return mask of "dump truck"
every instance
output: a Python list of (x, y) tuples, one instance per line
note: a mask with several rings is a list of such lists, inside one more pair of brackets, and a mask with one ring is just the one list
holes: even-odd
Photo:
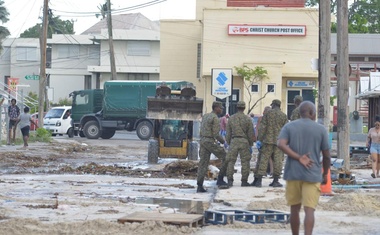
[(203, 106), (203, 99), (197, 98), (195, 88), (191, 83), (182, 87), (180, 92), (173, 92), (169, 87), (164, 84), (157, 87), (155, 97), (148, 97), (147, 110), (147, 118), (154, 121), (153, 136), (150, 138), (148, 146), (148, 163), (157, 163), (159, 158), (173, 158), (193, 160), (198, 160), (198, 142), (193, 140), (193, 123), (201, 118)]
[(147, 140), (153, 135), (153, 120), (146, 117), (147, 99), (148, 96), (155, 96), (157, 86), (164, 83), (173, 91), (180, 91), (182, 86), (190, 84), (185, 81), (152, 81), (112, 80), (104, 83), (103, 89), (97, 89), (73, 91), (70, 95), (72, 98), (72, 113), (71, 115), (74, 134), (91, 139), (97, 139), (99, 138), (108, 139), (112, 138), (117, 130), (136, 131), (137, 136), (142, 140)]

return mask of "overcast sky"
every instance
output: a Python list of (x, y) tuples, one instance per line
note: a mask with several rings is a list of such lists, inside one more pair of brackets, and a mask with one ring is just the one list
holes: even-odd
[[(152, 20), (167, 19), (195, 19), (195, 0), (111, 0), (112, 5), (112, 9), (118, 12), (113, 14), (123, 14), (140, 12), (148, 18)], [(75, 19), (74, 26), (74, 31), (79, 34), (86, 30), (102, 18), (96, 18), (95, 13), (99, 11), (97, 7), (106, 2), (103, 0), (49, 0), (49, 6), (55, 16), (59, 16), (63, 20)], [(44, 0), (4, 0), (4, 5), (10, 14), (8, 22), (3, 26), (7, 27), (11, 34), (11, 37), (17, 37), (28, 28), (32, 27), (36, 24), (41, 22), (43, 4)], [(140, 9), (130, 9), (134, 7)]]

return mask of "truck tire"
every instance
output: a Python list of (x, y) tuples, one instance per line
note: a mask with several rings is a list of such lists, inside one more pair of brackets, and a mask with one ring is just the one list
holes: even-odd
[(142, 140), (149, 140), (153, 133), (153, 128), (152, 124), (148, 121), (143, 121), (139, 123), (136, 129), (137, 136)]
[(88, 121), (84, 126), (84, 131), (83, 129), (85, 136), (89, 139), (98, 139), (101, 135), (101, 131), (99, 127), (99, 125), (97, 121), (91, 120), (93, 121)]
[(154, 139), (150, 139), (149, 141), (148, 148), (148, 163), (153, 164), (157, 164), (158, 162), (159, 150), (159, 146), (158, 141)]
[(69, 138), (73, 138), (74, 136), (74, 129), (71, 127), (70, 127), (67, 132)]
[(112, 138), (115, 134), (116, 131), (111, 129), (112, 130), (103, 130), (101, 136), (102, 139), (108, 139)]
[(197, 161), (198, 159), (198, 151), (199, 153), (198, 146), (198, 142), (194, 141), (192, 141), (191, 143), (190, 141), (188, 152), (188, 160), (192, 160)]

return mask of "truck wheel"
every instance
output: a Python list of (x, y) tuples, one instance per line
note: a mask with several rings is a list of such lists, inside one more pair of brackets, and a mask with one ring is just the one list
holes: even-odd
[(84, 137), (86, 137), (83, 131), (79, 131), (79, 136), (83, 138)]
[(69, 138), (73, 138), (74, 136), (74, 131), (72, 127), (70, 127), (67, 132)]
[(188, 160), (192, 160), (197, 161), (198, 159), (198, 142), (194, 141), (192, 141), (191, 143), (190, 141), (188, 152)]
[(88, 121), (84, 126), (84, 131), (83, 129), (85, 136), (89, 139), (97, 139), (101, 136), (101, 132), (97, 121), (91, 120), (93, 121)]
[(147, 140), (151, 137), (153, 132), (153, 128), (152, 124), (148, 121), (143, 121), (139, 123), (136, 129), (137, 136), (142, 140)]
[(148, 163), (152, 164), (156, 164), (158, 163), (159, 147), (158, 141), (154, 139), (150, 139), (149, 141), (148, 148)]
[(103, 130), (101, 136), (102, 139), (109, 139), (113, 137), (116, 131), (114, 130)]

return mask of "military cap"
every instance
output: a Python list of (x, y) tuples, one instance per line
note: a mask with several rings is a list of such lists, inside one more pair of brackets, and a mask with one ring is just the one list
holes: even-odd
[(303, 101), (303, 97), (299, 95), (296, 95), (294, 98), (294, 102), (298, 101), (301, 102)]
[(271, 104), (272, 107), (272, 105), (281, 106), (281, 101), (277, 99), (274, 99)]
[(218, 101), (214, 101), (212, 105), (213, 109), (215, 107), (219, 107), (223, 109), (224, 109), (222, 102)]
[(237, 108), (245, 108), (246, 106), (245, 102), (243, 101), (238, 101), (237, 104)]

